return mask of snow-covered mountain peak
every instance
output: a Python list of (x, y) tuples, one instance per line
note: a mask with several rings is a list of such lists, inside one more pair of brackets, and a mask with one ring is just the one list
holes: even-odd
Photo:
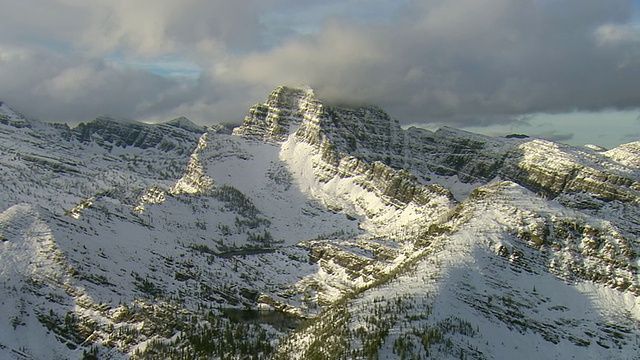
[(254, 105), (249, 111), (242, 125), (234, 130), (233, 133), (242, 137), (260, 140), (281, 142), (285, 140), (290, 133), (295, 130), (300, 123), (305, 119), (309, 120), (324, 115), (324, 108), (322, 102), (316, 98), (312, 90), (301, 88), (292, 88), (284, 86), (280, 86), (273, 90), (265, 102), (261, 104)]
[(5, 103), (1, 101), (0, 102), (0, 115), (1, 115), (14, 118), (23, 118), (25, 117), (16, 112), (12, 109)]
[(378, 107), (372, 106), (354, 108), (329, 106), (318, 99), (310, 88), (294, 88), (281, 86), (274, 89), (264, 103), (255, 105), (251, 108), (242, 125), (234, 130), (234, 134), (248, 138), (282, 142), (291, 134), (295, 132), (298, 140), (306, 142), (317, 147), (327, 140), (335, 150), (348, 155), (360, 156), (373, 155), (376, 159), (388, 156), (399, 157), (398, 147), (402, 141), (402, 130), (399, 123)]
[(26, 118), (21, 114), (17, 112), (10, 108), (7, 104), (0, 101), (0, 123), (7, 125), (10, 125), (14, 127), (22, 127), (27, 126), (28, 122)]
[(183, 116), (168, 121), (163, 124), (170, 125), (176, 127), (193, 132), (198, 133), (203, 133), (205, 130), (203, 126), (198, 125), (194, 123), (189, 119)]

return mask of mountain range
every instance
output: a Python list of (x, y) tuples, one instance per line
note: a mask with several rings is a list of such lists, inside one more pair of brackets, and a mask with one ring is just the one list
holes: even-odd
[(416, 127), (404, 128), (377, 106), (346, 107), (324, 104), (309, 88), (275, 88), (264, 103), (252, 106), (239, 127), (196, 125), (184, 117), (155, 125), (103, 117), (73, 127), (27, 119), (0, 102), (0, 359), (368, 359), (382, 358), (417, 359), (638, 359), (640, 354), (640, 141), (607, 150), (593, 145), (579, 148), (518, 134), (494, 138), (445, 127), (434, 132)]

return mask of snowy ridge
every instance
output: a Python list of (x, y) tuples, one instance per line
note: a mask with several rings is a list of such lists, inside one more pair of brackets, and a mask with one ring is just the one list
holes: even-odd
[(621, 145), (613, 149), (604, 152), (604, 155), (622, 164), (631, 168), (640, 168), (640, 141), (630, 143)]
[[(0, 264), (1, 273), (0, 358), (135, 358), (241, 358), (254, 355), (279, 358), (410, 357), (498, 359), (511, 358), (638, 358), (640, 220), (638, 142), (607, 151), (578, 149), (538, 139), (499, 139), (446, 128), (434, 132), (415, 128), (404, 130), (379, 107), (343, 108), (324, 105), (310, 89), (276, 88), (264, 102), (251, 108), (243, 124), (231, 134), (220, 125), (204, 129), (183, 118), (155, 125), (99, 119), (74, 128), (26, 120), (0, 105), (0, 165), (9, 170), (0, 175)], [(258, 314), (240, 309), (262, 309)]]
[[(213, 184), (213, 180), (208, 177), (204, 174), (204, 170), (199, 157), (199, 153), (205, 149), (207, 145), (207, 134), (205, 133), (199, 138), (198, 145), (194, 152), (190, 157), (188, 166), (183, 177), (179, 179), (173, 187), (168, 191), (172, 194), (180, 194), (184, 193), (189, 194), (203, 194), (208, 192)], [(160, 202), (155, 200), (161, 195), (148, 197), (148, 198), (155, 203)], [(146, 201), (143, 197), (142, 201)]]
[(503, 175), (549, 197), (555, 197), (563, 193), (587, 193), (599, 199), (607, 201), (618, 200), (628, 202), (638, 197), (638, 181), (640, 174), (637, 168), (603, 156), (599, 153), (583, 151), (544, 140), (534, 140), (522, 144), (510, 152)]

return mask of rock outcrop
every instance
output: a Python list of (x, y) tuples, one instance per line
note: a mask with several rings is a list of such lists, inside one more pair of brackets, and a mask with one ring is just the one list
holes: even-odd
[(273, 90), (265, 103), (254, 105), (249, 111), (242, 125), (234, 130), (232, 134), (251, 139), (267, 141), (284, 141), (288, 136), (293, 126), (298, 125), (305, 119), (310, 120), (314, 117), (324, 115), (324, 111), (322, 103), (316, 99), (311, 89), (299, 89), (282, 86)]

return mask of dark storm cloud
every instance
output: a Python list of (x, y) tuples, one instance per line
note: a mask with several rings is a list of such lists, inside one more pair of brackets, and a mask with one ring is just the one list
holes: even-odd
[(362, 26), (340, 21), (328, 24), (316, 37), (288, 43), (271, 51), (241, 58), (234, 74), (248, 80), (274, 84), (279, 81), (311, 83), (321, 96), (336, 101), (371, 102), (381, 105), (406, 122), (447, 121), (460, 125), (500, 122), (526, 113), (636, 108), (640, 102), (636, 79), (640, 78), (640, 63), (636, 53), (638, 33), (622, 24), (629, 20), (631, 9), (629, 2), (589, 1), (488, 1), (461, 0), (415, 2), (408, 15), (398, 17), (393, 24)]
[[(636, 79), (640, 78), (640, 29), (632, 21), (632, 1), (586, 0), (581, 1), (559, 0), (433, 0), (388, 2), (355, 0), (323, 2), (282, 0), (232, 2), (228, 1), (174, 0), (117, 2), (106, 0), (11, 0), (0, 14), (0, 97), (29, 114), (56, 121), (84, 119), (108, 112), (121, 116), (157, 120), (184, 114), (199, 122), (240, 121), (250, 104), (263, 100), (273, 86), (310, 84), (319, 96), (333, 103), (377, 104), (405, 123), (446, 122), (454, 126), (489, 125), (514, 121), (527, 114), (639, 108), (640, 100)], [(197, 80), (184, 82), (125, 67), (142, 59), (147, 64), (164, 55), (195, 64), (203, 71)], [(123, 59), (118, 66), (103, 59), (115, 56)], [(384, 15), (374, 16), (379, 8)]]

